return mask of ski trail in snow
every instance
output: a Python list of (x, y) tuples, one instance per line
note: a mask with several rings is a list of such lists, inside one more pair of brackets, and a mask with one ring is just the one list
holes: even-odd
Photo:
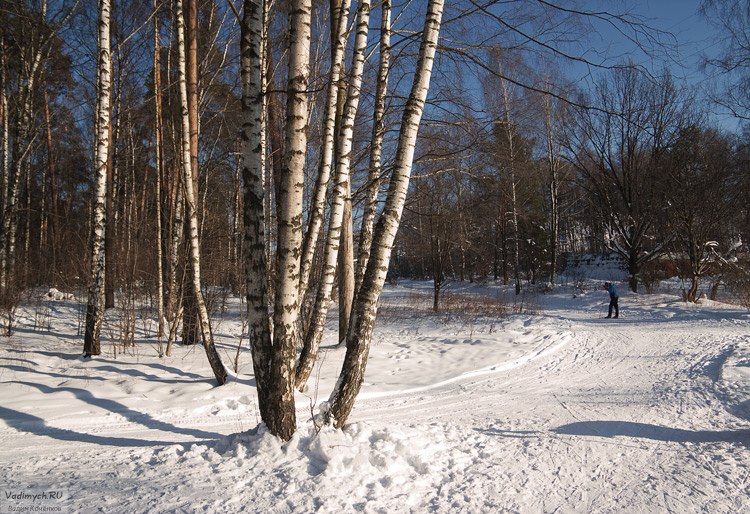
[[(736, 450), (750, 445), (750, 429), (738, 419), (731, 424), (722, 404), (717, 398), (716, 383), (721, 362), (743, 336), (726, 336), (721, 322), (655, 320), (647, 313), (647, 329), (633, 313), (629, 323), (608, 324), (585, 320), (567, 322), (564, 329), (573, 331), (565, 345), (492, 375), (465, 375), (430, 391), (406, 392), (398, 399), (367, 399), (354, 414), (361, 421), (384, 423), (408, 418), (413, 424), (443, 424), (488, 433), (498, 467), (516, 462), (506, 481), (516, 486), (514, 500), (536, 512), (551, 512), (555, 502), (582, 506), (570, 511), (629, 511), (699, 512), (703, 511), (750, 512), (747, 450)], [(536, 321), (543, 330), (556, 323), (543, 317)], [(535, 498), (520, 499), (528, 489), (534, 491)], [(581, 476), (589, 476), (588, 483), (580, 483)], [(717, 498), (717, 483), (722, 494)]]
[(569, 333), (539, 336), (540, 341), (536, 344), (532, 350), (520, 357), (509, 361), (462, 373), (456, 376), (421, 387), (395, 391), (369, 392), (361, 393), (358, 398), (359, 401), (397, 395), (402, 396), (425, 392), (434, 389), (439, 389), (454, 383), (465, 381), (466, 379), (508, 371), (522, 366), (532, 361), (554, 353), (567, 344), (571, 337)]

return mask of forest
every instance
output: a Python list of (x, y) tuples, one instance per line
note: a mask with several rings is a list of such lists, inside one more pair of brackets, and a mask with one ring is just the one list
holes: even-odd
[[(434, 282), (434, 310), (440, 309), (440, 292), (448, 281), (497, 280), (521, 290), (555, 287), (558, 272), (585, 255), (617, 255), (627, 269), (631, 291), (647, 291), (660, 280), (679, 276), (688, 303), (722, 286), (750, 305), (750, 131), (742, 130), (749, 116), (750, 8), (745, 1), (703, 0), (701, 18), (721, 35), (721, 51), (702, 60), (710, 87), (692, 85), (673, 70), (682, 65), (674, 36), (611, 2), (604, 11), (588, 2), (532, 0), (391, 1), (247, 0), (17, 0), (0, 2), (0, 211), (0, 307), (5, 335), (12, 333), (15, 308), (34, 290), (53, 287), (86, 298), (83, 354), (98, 356), (102, 313), (106, 308), (145, 309), (157, 319), (166, 357), (173, 343), (203, 345), (219, 385), (227, 374), (212, 342), (210, 317), (226, 294), (244, 297), (261, 413), (271, 432), (287, 440), (294, 431), (294, 389), (304, 386), (315, 362), (329, 306), (335, 298), (339, 307), (339, 338), (347, 347), (346, 360), (326, 414), (333, 425), (343, 426), (361, 384), (383, 282), (408, 277)], [(733, 115), (740, 129), (727, 130), (715, 113)], [(623, 40), (638, 51), (632, 54), (617, 48)]]

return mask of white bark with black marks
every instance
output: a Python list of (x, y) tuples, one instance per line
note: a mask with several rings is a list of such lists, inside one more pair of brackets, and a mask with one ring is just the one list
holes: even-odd
[(349, 10), (351, 5), (351, 0), (345, 0), (340, 3), (339, 13), (336, 17), (338, 27), (333, 27), (335, 46), (332, 53), (332, 64), (329, 76), (329, 82), (326, 100), (323, 142), (319, 167), (310, 212), (307, 230), (304, 241), (301, 260), (300, 285), (300, 297), (304, 298), (308, 288), (310, 273), (317, 243), (324, 217), (326, 206), (326, 199), (333, 161), (337, 103), (339, 94), (340, 80), (346, 44), (346, 36)]
[(380, 51), (378, 74), (373, 116), (373, 125), (370, 152), (365, 204), (359, 239), (357, 267), (355, 274), (355, 283), (354, 296), (355, 300), (361, 286), (367, 264), (369, 260), (373, 235), (373, 230), (382, 172), (381, 167), (383, 142), (385, 131), (385, 110), (390, 61), (391, 9), (391, 0), (384, 0), (381, 6)]
[(385, 281), (394, 240), (400, 223), (412, 168), (417, 136), (429, 87), (445, 0), (429, 0), (414, 82), (403, 115), (393, 171), (383, 212), (374, 231), (372, 251), (352, 315), (347, 338), (347, 349), (340, 377), (329, 399), (328, 421), (338, 428), (343, 427), (352, 409), (363, 382), (377, 310), (377, 306)]
[(162, 199), (161, 187), (163, 174), (162, 157), (162, 149), (163, 145), (162, 134), (161, 70), (160, 59), (160, 43), (158, 15), (158, 0), (153, 0), (154, 16), (154, 57), (153, 61), (154, 73), (154, 105), (155, 109), (154, 122), (155, 139), (154, 144), (155, 156), (154, 154), (156, 176), (155, 183), (157, 238), (157, 301), (158, 335), (159, 339), (165, 334), (164, 311), (163, 250)]
[(354, 124), (359, 103), (361, 83), (366, 53), (369, 24), (370, 5), (368, 1), (363, 1), (359, 4), (353, 60), (338, 143), (335, 183), (330, 214), (329, 227), (325, 250), (323, 277), (316, 296), (311, 322), (297, 368), (296, 387), (303, 387), (311, 372), (318, 352), (333, 288), (341, 236), (343, 218), (348, 191)]
[(283, 418), (277, 411), (278, 405), (274, 403), (277, 393), (271, 378), (275, 360), (274, 350), (271, 344), (271, 335), (268, 299), (267, 264), (265, 250), (263, 173), (264, 175), (263, 116), (264, 104), (262, 36), (263, 0), (245, 0), (240, 45), (240, 63), (242, 82), (242, 126), (241, 139), (242, 173), (244, 189), (244, 231), (243, 252), (248, 320), (248, 331), (253, 360), (261, 418), (265, 424), (273, 430), (277, 429), (276, 419)]
[(310, 71), (310, 53), (312, 0), (292, 0), (289, 17), (290, 39), (284, 166), (279, 188), (278, 207), (277, 283), (273, 321), (273, 348), (271, 376), (272, 387), (270, 400), (277, 410), (269, 430), (282, 439), (289, 440), (296, 429), (296, 420), (294, 394), (296, 351), (298, 336), (297, 325), (300, 307), (299, 284), (302, 237), (303, 199), (304, 178), (307, 144), (308, 112), (308, 87)]
[(182, 131), (181, 141), (183, 173), (183, 182), (189, 227), (190, 260), (191, 276), (198, 313), (200, 329), (204, 348), (216, 379), (220, 386), (225, 383), (227, 374), (214, 345), (209, 319), (201, 288), (200, 263), (200, 253), (197, 206), (192, 175), (190, 144), (190, 126), (187, 89), (184, 16), (182, 5), (182, 0), (178, 0), (176, 6), (179, 63), (178, 64), (178, 81), (180, 96)]
[(84, 356), (88, 357), (101, 354), (100, 334), (103, 317), (105, 277), (105, 244), (107, 176), (109, 145), (111, 75), (110, 60), (110, 18), (111, 12), (110, 0), (100, 0), (98, 21), (97, 100), (95, 173), (91, 248), (92, 252), (91, 271), (89, 282), (84, 341)]
[(7, 210), (11, 181), (10, 168), (9, 121), (7, 87), (7, 58), (5, 49), (5, 45), (0, 44), (0, 115), (2, 118), (2, 163), (0, 181), (0, 213), (3, 217), (3, 221), (0, 225), (0, 300), (4, 294), (5, 284), (5, 273), (4, 271), (6, 262), (5, 255), (5, 234), (7, 229), (6, 224), (10, 222), (10, 216)]

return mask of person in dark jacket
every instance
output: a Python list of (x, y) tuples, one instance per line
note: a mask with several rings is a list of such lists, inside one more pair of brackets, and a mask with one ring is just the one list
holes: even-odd
[(608, 291), (610, 297), (609, 312), (607, 318), (612, 318), (612, 312), (614, 308), (615, 314), (614, 318), (619, 318), (619, 309), (618, 302), (619, 296), (616, 289), (612, 283), (606, 282), (604, 285), (604, 289)]

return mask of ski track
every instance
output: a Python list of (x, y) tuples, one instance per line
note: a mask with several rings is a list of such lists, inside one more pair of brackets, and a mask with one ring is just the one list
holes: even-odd
[[(486, 498), (485, 503), (466, 509), (519, 511), (548, 512), (750, 512), (750, 461), (747, 448), (750, 443), (750, 427), (735, 420), (728, 426), (717, 383), (720, 364), (741, 337), (725, 337), (722, 322), (701, 320), (677, 326), (668, 319), (655, 319), (645, 334), (641, 324), (605, 320), (564, 322), (577, 330), (570, 343), (552, 355), (532, 360), (499, 376), (469, 379), (428, 394), (405, 395), (392, 400), (366, 402), (355, 414), (354, 418), (384, 422), (409, 418), (416, 424), (447, 424), (485, 435), (481, 444), (488, 456), (466, 476), (452, 476), (449, 484), (441, 484), (441, 492), (451, 488), (450, 497), (475, 487), (482, 489), (487, 482), (480, 477), (472, 487), (473, 479), (517, 461), (499, 483), (495, 482), (488, 490), (474, 490), (475, 495)], [(589, 482), (579, 483), (580, 475), (591, 477)], [(651, 344), (633, 344), (645, 340)]]
[[(568, 318), (555, 313), (522, 317), (524, 326), (570, 334), (566, 344), (541, 345), (531, 357), (505, 369), (462, 376), (431, 387), (359, 399), (350, 420), (355, 441), (359, 431), (372, 440), (416, 449), (399, 466), (372, 453), (368, 465), (385, 471), (368, 484), (349, 484), (343, 476), (331, 488), (347, 493), (326, 498), (326, 483), (317, 478), (307, 485), (290, 481), (297, 466), (315, 467), (317, 463), (286, 463), (269, 473), (234, 439), (221, 437), (250, 429), (258, 422), (251, 411), (239, 409), (236, 414), (179, 414), (179, 410), (131, 415), (88, 413), (56, 421), (28, 416), (0, 429), (0, 468), (6, 490), (30, 484), (62, 486), (72, 494), (71, 512), (355, 512), (534, 512), (545, 513), (670, 512), (750, 513), (750, 428), (747, 420), (728, 413), (719, 374), (723, 363), (736, 344), (747, 344), (748, 336), (725, 329), (725, 323), (735, 323), (750, 332), (748, 318), (727, 320), (679, 319), (641, 299), (621, 320), (591, 319), (591, 309), (570, 310)], [(6, 382), (24, 375), (4, 369), (0, 380)], [(388, 432), (393, 425), (399, 425), (398, 433)], [(350, 495), (351, 504), (340, 498)], [(243, 476), (236, 469), (246, 466)]]

